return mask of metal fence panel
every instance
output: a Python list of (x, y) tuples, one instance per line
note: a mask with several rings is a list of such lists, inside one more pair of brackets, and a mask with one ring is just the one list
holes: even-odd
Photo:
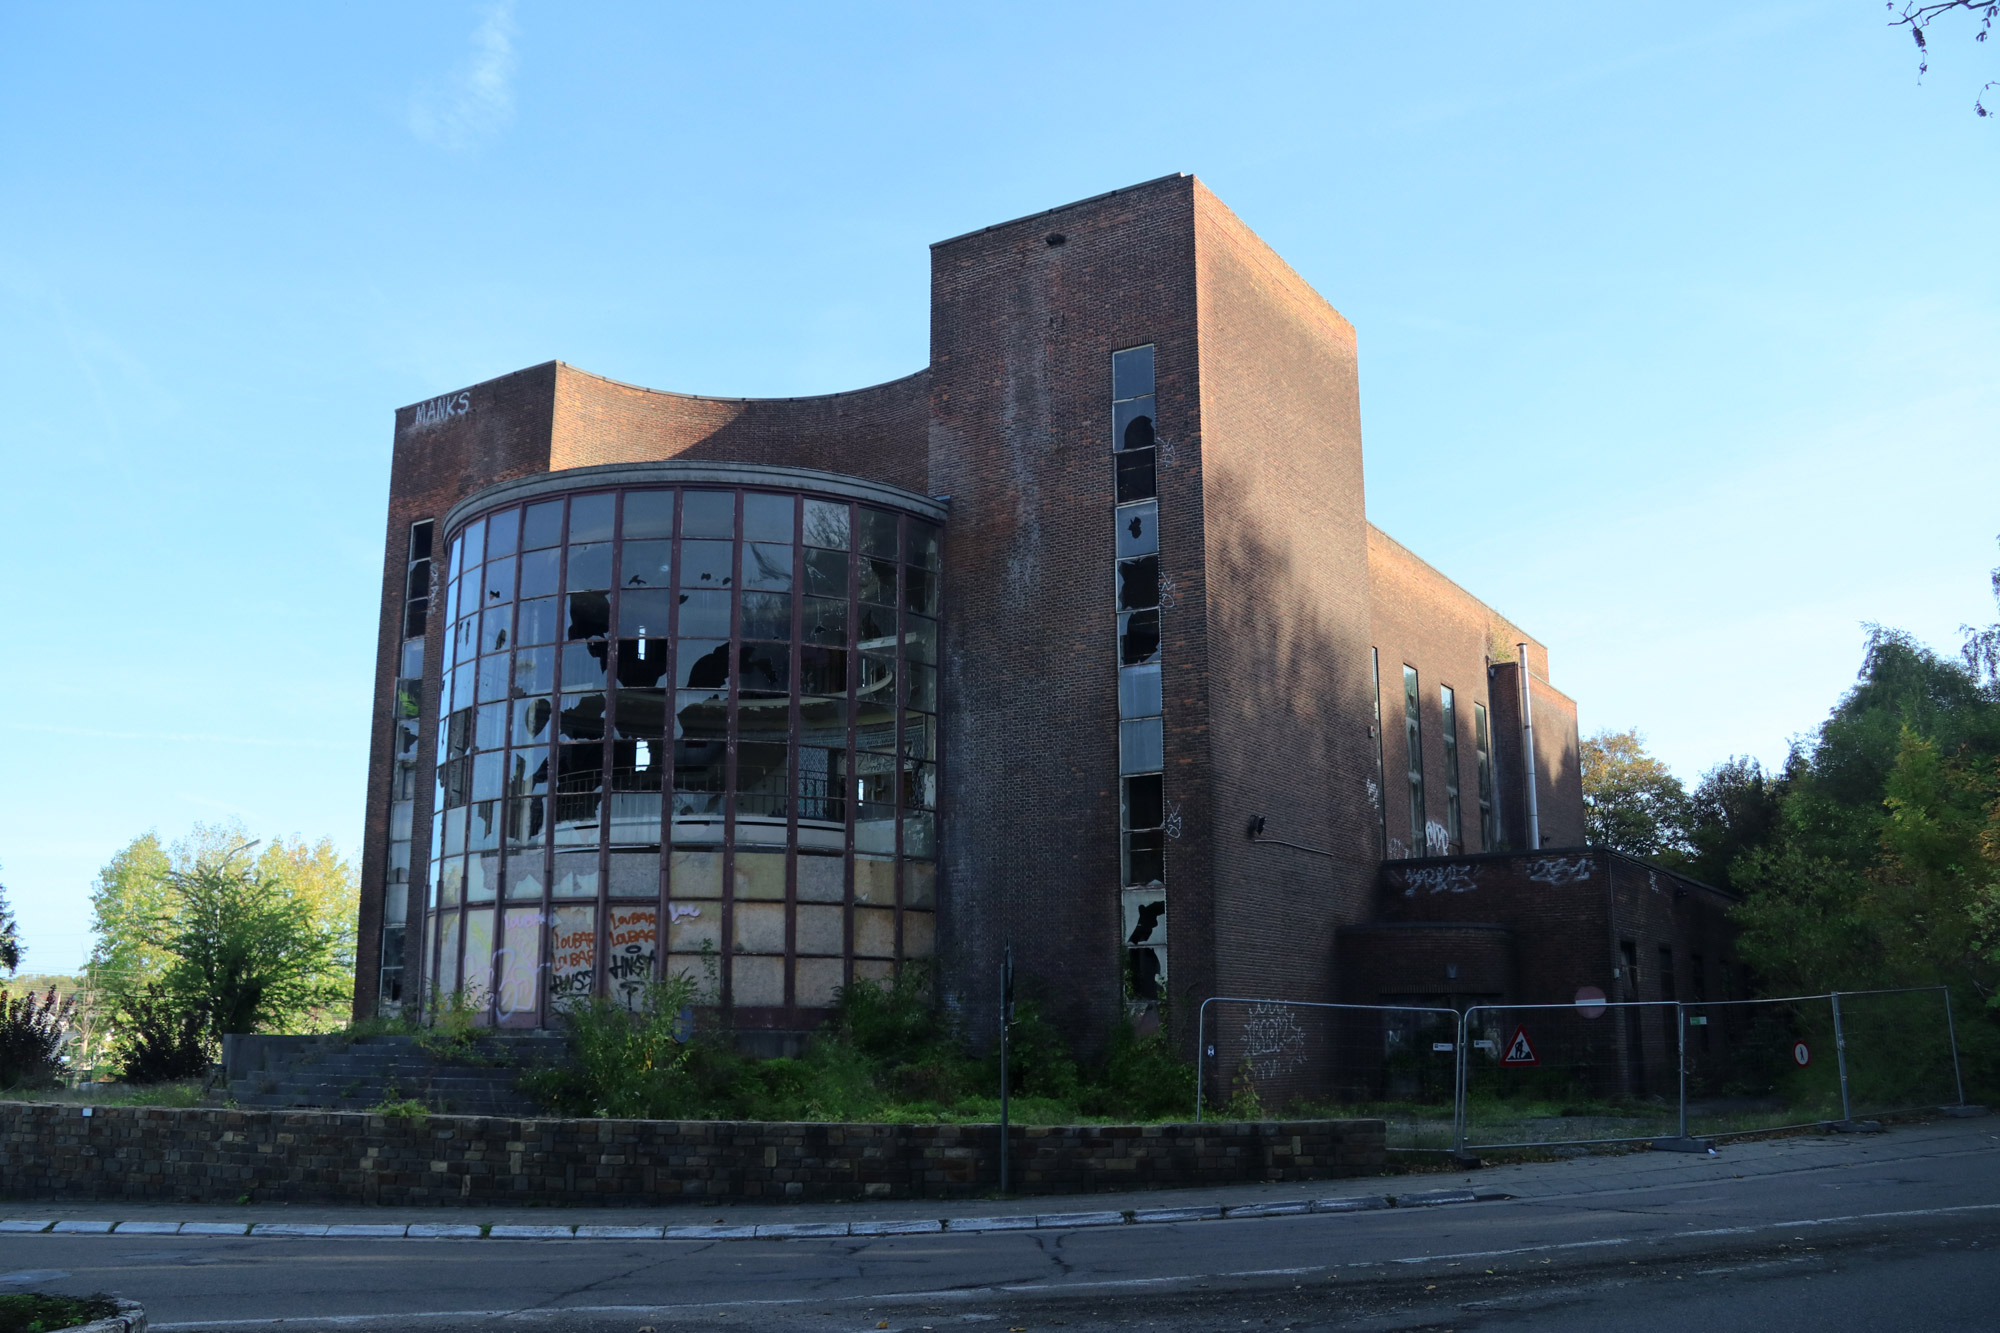
[(1948, 1014), (1948, 991), (1941, 987), (1921, 990), (1891, 990), (1838, 993), (1848, 1090), (1847, 1119), (1956, 1104), (1960, 1100), (1955, 1043)]
[(1328, 1004), (1215, 996), (1201, 1008), (1197, 1119), (1245, 1119), (1326, 1115), (1380, 1117), (1386, 1121), (1388, 1146), (1393, 1149), (1447, 1149), (1452, 1146), (1457, 1074), (1458, 1014), (1452, 1009)]
[(1671, 1002), (1606, 1002), (1581, 1005), (1471, 1006), (1464, 1013), (1461, 1146), (1490, 1148), (1648, 1139), (1679, 1133), (1679, 1060), (1676, 1006)]
[(1777, 999), (1689, 1003), (1683, 1006), (1686, 1037), (1687, 1132), (1697, 1138), (1807, 1125), (1842, 1118), (1831, 997), (1820, 995)]

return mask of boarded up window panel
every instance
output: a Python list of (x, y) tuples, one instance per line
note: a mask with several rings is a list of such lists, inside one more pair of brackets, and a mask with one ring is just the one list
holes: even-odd
[(498, 957), (499, 977), (496, 998), (496, 1010), (503, 1021), (515, 1015), (536, 1013), (538, 1004), (536, 989), (540, 960), (542, 912), (537, 908), (511, 908), (506, 911), (504, 942)]
[(642, 1006), (646, 989), (654, 978), (657, 954), (657, 909), (653, 907), (613, 905), (608, 918), (605, 965), (608, 995), (630, 1009), (637, 1010)]

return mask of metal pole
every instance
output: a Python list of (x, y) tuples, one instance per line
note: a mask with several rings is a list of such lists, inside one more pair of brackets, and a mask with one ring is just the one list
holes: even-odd
[(1526, 776), (1526, 796), (1529, 850), (1539, 850), (1542, 844), (1539, 823), (1532, 717), (1532, 702), (1527, 650), (1527, 643), (1523, 641), (1517, 645), (1520, 674), (1520, 685), (1524, 746), (1524, 768)]
[(1684, 1140), (1688, 1137), (1686, 1049), (1686, 1022), (1683, 1004), (1676, 1002), (1677, 1038), (1679, 1073), (1679, 1137)]
[(1466, 1129), (1467, 1047), (1469, 1036), (1469, 1016), (1473, 1006), (1469, 1006), (1459, 1014), (1459, 1036), (1454, 1104), (1455, 1132), (1455, 1152), (1462, 1156), (1465, 1151)]
[(1000, 1031), (1000, 1076), (1001, 1086), (1000, 1109), (999, 1193), (1005, 1196), (1010, 1190), (1010, 1139), (1009, 1034), (1013, 1013), (1013, 971), (1010, 944), (1005, 947), (1002, 974), (1002, 997)]
[(1834, 1025), (1836, 1051), (1842, 1106), (1843, 1121), (1852, 1121), (1849, 1093), (1847, 1067), (1839, 992), (1830, 993)]
[(1202, 1124), (1203, 1108), (1203, 1085), (1205, 1077), (1205, 1058), (1206, 1054), (1205, 1031), (1205, 1018), (1207, 1005), (1211, 1000), (1204, 1000), (1198, 1008), (1197, 1081), (1195, 1109), (1195, 1124)]
[(1965, 1102), (1959, 1053), (1956, 1045), (1955, 1030), (1950, 989), (1948, 985), (1940, 988), (1944, 992), (1948, 1037), (1951, 1046), (1958, 1100), (1958, 1105), (1964, 1106)]

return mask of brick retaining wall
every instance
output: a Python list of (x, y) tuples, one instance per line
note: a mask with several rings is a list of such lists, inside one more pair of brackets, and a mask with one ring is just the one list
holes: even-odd
[[(247, 1194), (253, 1201), (434, 1206), (464, 1203), (634, 1205), (697, 1199), (781, 1200), (947, 1197), (987, 1194), (996, 1187), (999, 1139), (997, 1126), (575, 1120), (433, 1116), (424, 1122), (354, 1113), (113, 1107), (0, 1103), (0, 1193), (16, 1197), (232, 1202)], [(1025, 1195), (1322, 1179), (1378, 1173), (1386, 1166), (1383, 1121), (1366, 1120), (1017, 1128), (1012, 1132), (1015, 1190)]]

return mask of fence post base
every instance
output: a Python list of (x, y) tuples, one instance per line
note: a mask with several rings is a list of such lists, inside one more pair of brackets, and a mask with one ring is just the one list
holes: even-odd
[(1709, 1153), (1714, 1151), (1712, 1140), (1704, 1138), (1687, 1136), (1677, 1136), (1651, 1140), (1651, 1147), (1653, 1151), (1689, 1153)]
[(1970, 1118), (1988, 1115), (1988, 1108), (1978, 1104), (1957, 1104), (1945, 1106), (1940, 1109), (1945, 1116), (1955, 1118)]
[(1875, 1120), (1849, 1120), (1821, 1122), (1821, 1128), (1830, 1132), (1839, 1133), (1880, 1133), (1885, 1132), (1882, 1124)]

